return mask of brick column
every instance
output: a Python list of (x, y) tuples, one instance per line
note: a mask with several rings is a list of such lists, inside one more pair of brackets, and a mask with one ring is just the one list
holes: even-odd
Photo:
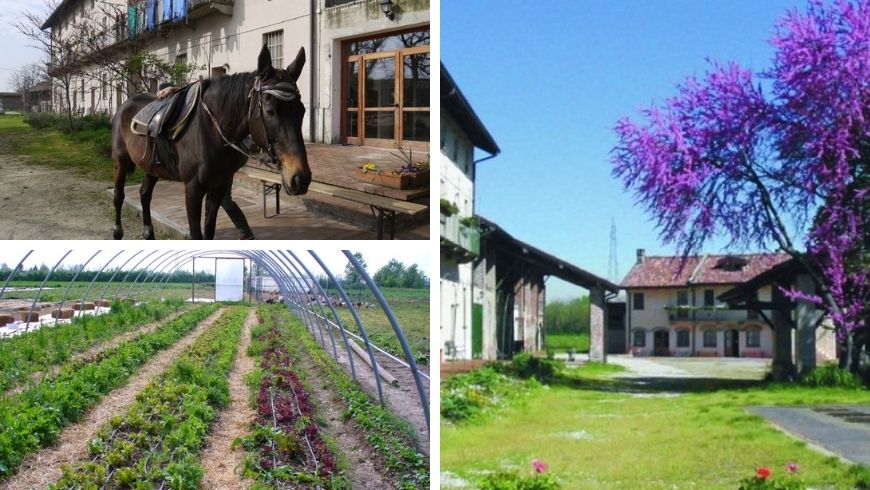
[(590, 346), (589, 355), (590, 361), (606, 362), (606, 344), (605, 303), (605, 292), (603, 288), (599, 287), (594, 287), (590, 289)]

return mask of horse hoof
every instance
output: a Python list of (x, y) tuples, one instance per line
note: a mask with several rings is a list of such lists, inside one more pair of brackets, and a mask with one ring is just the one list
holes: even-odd
[(124, 235), (122, 227), (118, 226), (115, 226), (113, 236), (115, 240), (122, 240)]
[(148, 240), (154, 240), (155, 238), (153, 227), (149, 226), (144, 227), (143, 235), (143, 239)]

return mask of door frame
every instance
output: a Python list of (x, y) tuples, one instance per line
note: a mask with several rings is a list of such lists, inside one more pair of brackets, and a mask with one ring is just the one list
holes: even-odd
[(724, 332), (724, 342), (723, 351), (725, 357), (740, 357), (740, 339), (739, 330), (735, 329), (726, 329)]
[[(670, 356), (670, 331), (666, 329), (661, 329), (653, 331), (653, 356)], [(664, 337), (665, 341), (664, 347), (659, 345), (659, 341), (660, 337)]]
[[(397, 146), (407, 149), (418, 150), (428, 150), (432, 141), (422, 141), (404, 140), (404, 121), (403, 117), (405, 112), (426, 112), (431, 114), (431, 99), (429, 107), (404, 108), (404, 69), (403, 58), (409, 55), (429, 53), (431, 62), (431, 45), (420, 46), (395, 50), (355, 55), (344, 54), (346, 46), (353, 42), (422, 30), (418, 27), (392, 33), (384, 33), (373, 36), (343, 40), (341, 44), (342, 55), (341, 60), (341, 81), (340, 98), (341, 102), (340, 133), (341, 140), (347, 144), (363, 146), (385, 147), (390, 148)], [(394, 88), (395, 99), (393, 108), (394, 120), (394, 136), (393, 140), (365, 137), (365, 114), (376, 112), (389, 112), (388, 108), (365, 108), (365, 61), (392, 57), (395, 63)], [(353, 62), (358, 63), (357, 93), (358, 97), (358, 107), (353, 108), (348, 107), (346, 88), (349, 74), (348, 65)], [(357, 112), (357, 136), (348, 136), (347, 131), (348, 113)], [(431, 26), (425, 26), (428, 30)]]

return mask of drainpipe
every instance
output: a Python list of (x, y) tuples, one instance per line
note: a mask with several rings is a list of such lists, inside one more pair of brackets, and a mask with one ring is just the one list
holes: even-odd
[(316, 114), (318, 109), (317, 102), (319, 92), (319, 88), (316, 84), (318, 78), (316, 74), (319, 64), (318, 60), (317, 29), (316, 17), (318, 10), (318, 0), (311, 0), (310, 29), (310, 48), (311, 52), (310, 75), (310, 82), (311, 92), (309, 118), (309, 130), (311, 143), (316, 140)]

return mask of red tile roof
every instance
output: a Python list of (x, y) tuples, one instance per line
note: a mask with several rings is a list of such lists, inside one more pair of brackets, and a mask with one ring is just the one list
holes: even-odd
[[(749, 280), (772, 267), (789, 259), (788, 255), (783, 253), (767, 254), (719, 255), (691, 256), (684, 259), (678, 256), (664, 257), (644, 257), (641, 263), (636, 263), (620, 284), (622, 288), (682, 287), (692, 284), (702, 285), (727, 284), (740, 284)], [(746, 265), (738, 270), (728, 270), (721, 267), (720, 260), (726, 258), (730, 260), (737, 258), (746, 261)]]

